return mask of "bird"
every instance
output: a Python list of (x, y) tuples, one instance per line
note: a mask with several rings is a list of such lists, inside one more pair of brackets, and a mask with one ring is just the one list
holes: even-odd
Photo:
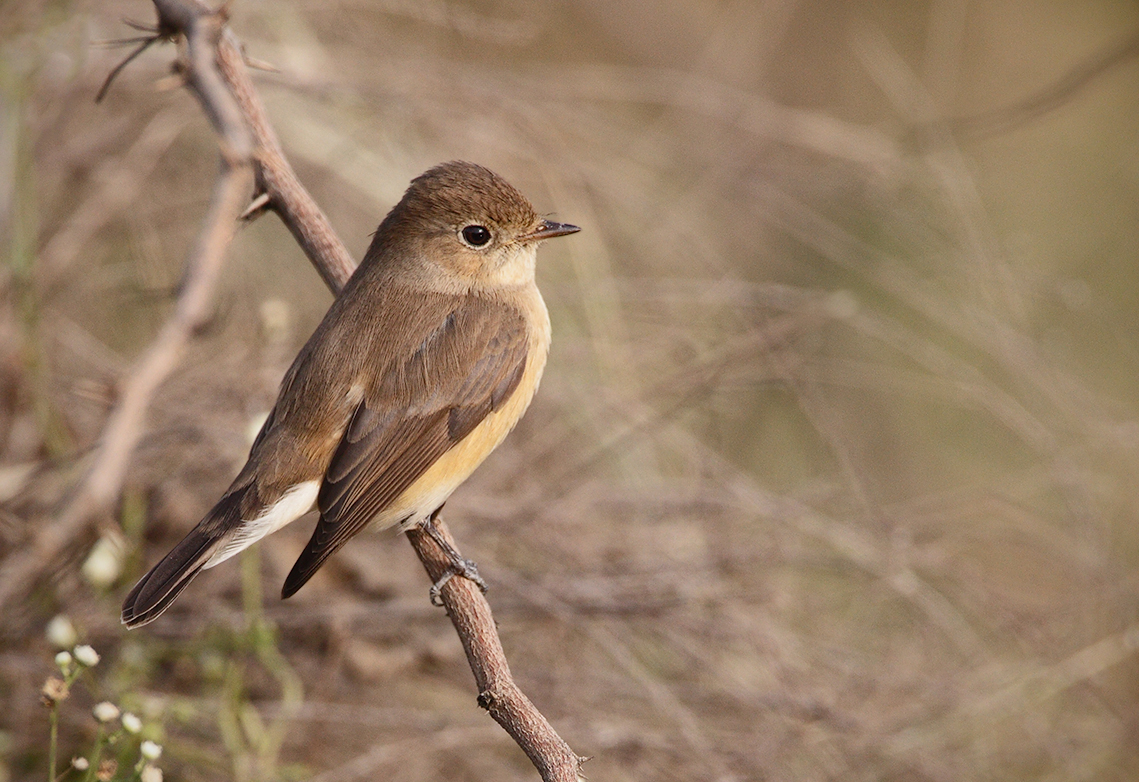
[(550, 317), (535, 280), (536, 250), (544, 240), (576, 233), (580, 228), (540, 217), (525, 196), (499, 175), (478, 164), (451, 160), (417, 176), (377, 228), (365, 256), (283, 377), (275, 403), (254, 441), (245, 464), (227, 490), (202, 520), (128, 592), (120, 619), (130, 629), (156, 620), (197, 576), (316, 508), (320, 515), (310, 539), (283, 583), (282, 599), (295, 594), (333, 553), (364, 528), (429, 526), (448, 497), (504, 439), (528, 408), (543, 374), (551, 339)]

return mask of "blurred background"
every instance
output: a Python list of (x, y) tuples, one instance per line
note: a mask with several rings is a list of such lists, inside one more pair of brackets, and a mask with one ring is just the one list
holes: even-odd
[[(1139, 776), (1139, 265), (1139, 7), (1119, 0), (864, 1), (637, 0), (340, 0), (318, 3), (238, 0), (230, 21), (250, 56), (280, 69), (254, 76), (291, 161), (356, 257), (412, 177), (443, 159), (473, 159), (505, 175), (545, 213), (584, 229), (541, 250), (539, 278), (556, 337), (540, 395), (515, 433), (450, 501), (445, 515), (465, 554), (479, 562), (516, 680), (601, 780), (1125, 780)], [(45, 778), (49, 727), (38, 696), (58, 648), (89, 642), (102, 656), (59, 709), (61, 763), (99, 741), (90, 705), (106, 698), (139, 715), (167, 780), (536, 780), (527, 759), (476, 705), (473, 681), (447, 616), (427, 603), (428, 582), (408, 545), (393, 533), (357, 537), (289, 602), (276, 595), (313, 522), (300, 522), (197, 580), (160, 621), (128, 635), (117, 618), (127, 588), (199, 519), (234, 476), (284, 371), (332, 298), (278, 219), (268, 215), (238, 232), (208, 324), (155, 398), (120, 501), (40, 571), (0, 623), (0, 781)], [(84, 471), (120, 382), (168, 316), (217, 171), (217, 143), (195, 100), (170, 79), (173, 46), (153, 47), (124, 70), (101, 105), (92, 98), (127, 51), (96, 44), (136, 34), (121, 19), (153, 22), (150, 3), (4, 0), (0, 21), (0, 555), (8, 564), (25, 555)], [(128, 736), (114, 748), (125, 765), (138, 755)]]

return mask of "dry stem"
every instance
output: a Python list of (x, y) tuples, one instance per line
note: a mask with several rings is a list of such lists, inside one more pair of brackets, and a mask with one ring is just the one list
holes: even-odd
[(131, 456), (143, 431), (146, 412), (153, 394), (177, 364), (192, 333), (208, 319), (214, 288), (239, 216), (253, 184), (250, 162), (254, 144), (234, 101), (216, 71), (213, 53), (224, 28), (222, 19), (212, 14), (197, 14), (186, 19), (188, 83), (208, 113), (221, 140), (221, 166), (201, 232), (187, 258), (185, 281), (173, 313), (152, 343), (121, 384), (119, 399), (108, 419), (92, 459), (92, 469), (71, 494), (54, 521), (39, 531), (29, 545), (0, 565), (0, 608), (19, 596), (70, 542), (78, 538), (93, 516), (108, 509), (119, 496)]
[[(122, 396), (108, 419), (92, 469), (56, 521), (35, 538), (32, 555), (7, 563), (0, 575), (0, 605), (12, 597), (87, 524), (93, 514), (108, 507), (119, 494), (130, 457), (143, 430), (146, 410), (156, 389), (176, 365), (188, 338), (207, 316), (215, 282), (237, 221), (246, 206), (255, 174), (258, 198), (280, 217), (334, 293), (340, 290), (356, 265), (328, 221), (290, 168), (249, 77), (239, 43), (225, 25), (225, 7), (215, 13), (196, 0), (154, 0), (159, 16), (159, 37), (185, 36), (189, 48), (181, 71), (219, 134), (223, 165), (202, 232), (187, 262), (187, 282), (172, 316), (123, 384)], [(444, 586), (441, 597), (463, 645), (479, 689), (478, 701), (519, 744), (547, 782), (571, 782), (580, 778), (581, 762), (513, 681), (487, 602), (473, 582), (454, 577)], [(407, 535), (432, 580), (438, 580), (451, 562), (434, 541), (417, 529)], [(446, 526), (437, 521), (439, 532), (454, 545)]]

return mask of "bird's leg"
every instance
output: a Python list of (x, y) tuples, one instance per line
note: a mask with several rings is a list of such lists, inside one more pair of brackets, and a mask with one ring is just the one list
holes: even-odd
[(451, 563), (446, 571), (432, 586), (429, 593), (432, 605), (442, 606), (441, 591), (444, 585), (452, 578), (457, 575), (464, 577), (476, 584), (483, 593), (487, 592), (488, 586), (479, 574), (477, 565), (474, 561), (465, 558), (438, 531), (435, 522), (443, 506), (439, 506), (426, 520), (420, 522), (420, 527), (443, 551)]

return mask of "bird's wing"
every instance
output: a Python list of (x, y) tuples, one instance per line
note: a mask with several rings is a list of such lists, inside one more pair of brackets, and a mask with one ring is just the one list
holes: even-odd
[(418, 346), (404, 362), (393, 364), (375, 387), (368, 390), (354, 412), (329, 465), (317, 501), (322, 515), (309, 543), (287, 578), (282, 591), (284, 598), (296, 592), (334, 551), (382, 512), (448, 450), (466, 437), (488, 414), (502, 406), (515, 390), (525, 370), (529, 342), (526, 322), (519, 310), (504, 304), (468, 296)]

